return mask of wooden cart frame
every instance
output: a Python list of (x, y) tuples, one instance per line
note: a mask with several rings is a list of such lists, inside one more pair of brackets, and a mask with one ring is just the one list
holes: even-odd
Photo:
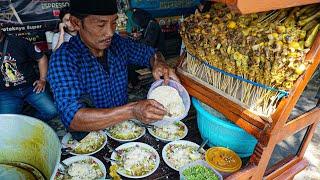
[[(298, 100), (310, 79), (317, 68), (320, 60), (320, 36), (319, 33), (311, 49), (307, 55), (306, 59), (311, 60), (312, 64), (307, 69), (304, 75), (299, 78), (289, 96), (281, 101), (278, 106), (275, 113), (271, 116), (272, 120), (272, 123), (268, 123), (259, 117), (259, 116), (240, 106), (229, 99), (215, 92), (208, 86), (196, 79), (189, 76), (181, 69), (182, 63), (186, 55), (185, 52), (180, 58), (176, 70), (179, 77), (182, 83), (192, 97), (193, 96), (217, 110), (223, 114), (229, 119), (254, 136), (258, 139), (258, 143), (255, 148), (254, 152), (249, 161), (249, 165), (226, 178), (229, 179), (278, 179), (291, 179), (298, 173), (308, 166), (308, 162), (303, 157), (308, 145), (311, 140), (320, 118), (320, 109), (316, 107), (309, 111), (292, 120), (288, 121), (290, 115)], [(307, 127), (307, 131), (299, 150), (295, 156), (288, 157), (281, 161), (271, 168), (266, 169), (272, 154), (277, 144), (292, 135)]]

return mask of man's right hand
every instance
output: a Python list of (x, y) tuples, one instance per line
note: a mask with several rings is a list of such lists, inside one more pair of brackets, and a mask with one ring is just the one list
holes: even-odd
[(166, 112), (165, 108), (161, 104), (154, 100), (141, 100), (143, 101), (139, 101), (134, 105), (133, 110), (133, 114), (135, 117), (137, 119), (144, 123), (148, 124), (162, 119), (166, 113)]

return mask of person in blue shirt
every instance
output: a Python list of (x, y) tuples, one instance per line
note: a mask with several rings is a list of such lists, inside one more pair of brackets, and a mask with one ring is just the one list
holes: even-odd
[(154, 100), (143, 100), (136, 102), (128, 103), (127, 87), (128, 83), (128, 72), (127, 68), (128, 64), (133, 64), (151, 67), (155, 79), (159, 79), (163, 77), (166, 84), (171, 79), (179, 81), (173, 70), (165, 62), (163, 56), (155, 51), (152, 47), (127, 39), (121, 37), (115, 33), (117, 16), (117, 6), (115, 0), (70, 0), (71, 15), (70, 20), (78, 32), (77, 36), (71, 38), (69, 42), (62, 45), (51, 57), (49, 68), (48, 79), (52, 88), (57, 107), (64, 125), (72, 131), (91, 131), (100, 130), (128, 119), (137, 119), (145, 123), (150, 123), (162, 119), (166, 112), (163, 106)]

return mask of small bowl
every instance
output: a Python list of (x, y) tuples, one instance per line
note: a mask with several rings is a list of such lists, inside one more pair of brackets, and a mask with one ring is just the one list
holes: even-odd
[[(163, 119), (152, 124), (156, 126), (160, 126), (170, 124), (174, 122), (179, 121), (185, 118), (188, 114), (188, 112), (190, 108), (191, 100), (190, 102), (190, 97), (186, 89), (179, 83), (173, 80), (169, 80), (168, 86), (175, 88), (178, 92), (183, 101), (184, 106), (185, 108), (185, 112), (181, 116), (175, 117), (166, 117)], [(165, 80), (156, 80), (151, 86), (149, 90), (147, 95), (147, 99), (149, 99), (149, 97), (152, 91), (158, 87), (163, 85), (163, 81)]]
[(206, 151), (205, 158), (205, 159), (210, 166), (221, 173), (224, 176), (226, 176), (232, 173), (236, 172), (241, 168), (242, 164), (242, 162), (239, 156), (233, 151), (227, 148), (221, 147), (212, 147)]

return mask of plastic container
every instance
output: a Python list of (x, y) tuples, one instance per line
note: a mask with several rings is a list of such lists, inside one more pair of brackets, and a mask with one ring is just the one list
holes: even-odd
[(213, 168), (218, 171), (224, 176), (226, 176), (232, 173), (236, 172), (241, 168), (242, 164), (242, 162), (240, 158), (236, 153), (229, 149), (222, 147), (212, 147), (206, 151), (205, 158), (208, 164)]
[(206, 167), (213, 171), (215, 175), (216, 174), (217, 175), (219, 180), (223, 180), (223, 178), (221, 174), (213, 168), (206, 162), (202, 160), (197, 160), (199, 161), (196, 161), (186, 165), (179, 169), (180, 180), (187, 180), (183, 174), (183, 171), (189, 168), (197, 165), (201, 165)]
[[(163, 120), (155, 122), (153, 125), (158, 126), (167, 125), (181, 120), (185, 118), (188, 114), (188, 112), (190, 108), (191, 100), (190, 102), (190, 97), (186, 89), (179, 83), (173, 80), (170, 80), (168, 84), (168, 86), (175, 88), (178, 92), (183, 101), (183, 103), (185, 107), (185, 113), (178, 117), (172, 117), (164, 118)], [(151, 86), (149, 90), (147, 95), (147, 99), (149, 99), (149, 97), (152, 91), (156, 88), (163, 85), (163, 80), (156, 80)]]
[(211, 147), (214, 146), (225, 147), (230, 149), (234, 151), (242, 158), (251, 156), (257, 143), (257, 139), (235, 124), (230, 121), (218, 117), (213, 115), (206, 110), (200, 103), (197, 99), (193, 98), (192, 99), (193, 104), (196, 109), (197, 113), (197, 121), (199, 130), (202, 138), (205, 139), (209, 139), (208, 145)]

